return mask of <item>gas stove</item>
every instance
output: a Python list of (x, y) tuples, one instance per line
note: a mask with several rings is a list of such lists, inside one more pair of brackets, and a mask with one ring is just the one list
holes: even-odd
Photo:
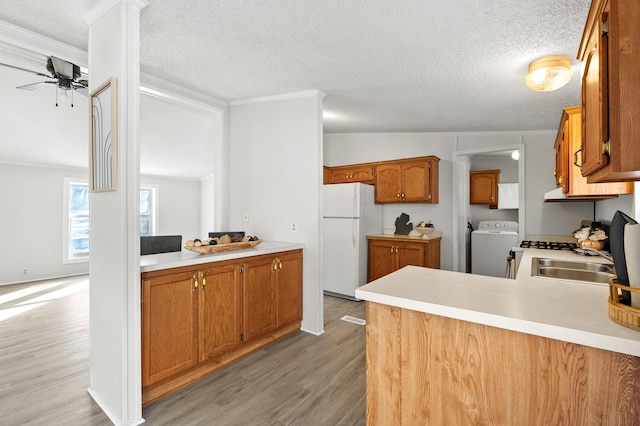
[(546, 250), (565, 250), (569, 251), (577, 248), (577, 243), (567, 242), (541, 241), (527, 240), (521, 241), (520, 247), (523, 248), (548, 249)]

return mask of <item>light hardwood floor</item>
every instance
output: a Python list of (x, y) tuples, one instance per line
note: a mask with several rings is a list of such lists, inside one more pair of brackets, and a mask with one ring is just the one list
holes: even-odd
[[(299, 332), (258, 351), (211, 375), (146, 407), (142, 414), (148, 425), (361, 425), (366, 424), (365, 327), (340, 320), (346, 315), (364, 319), (364, 303), (325, 296), (325, 332), (321, 337)], [(108, 425), (112, 424), (86, 392), (89, 386), (88, 277), (84, 276), (0, 287), (0, 425)]]

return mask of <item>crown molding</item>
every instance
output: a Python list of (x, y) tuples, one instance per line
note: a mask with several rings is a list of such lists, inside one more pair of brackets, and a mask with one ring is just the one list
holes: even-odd
[(301, 91), (278, 95), (269, 96), (252, 98), (242, 100), (238, 100), (229, 102), (229, 106), (238, 106), (243, 105), (277, 101), (284, 100), (289, 100), (298, 98), (313, 97), (317, 97), (324, 98), (327, 94), (320, 90), (315, 89), (313, 90)]
[[(88, 55), (86, 51), (74, 47), (49, 38), (6, 22), (0, 20), (0, 41), (14, 47), (10, 49), (23, 55), (34, 57), (33, 53), (43, 55), (46, 57), (55, 56), (68, 61), (85, 68), (88, 66)], [(22, 53), (16, 49), (25, 49)]]
[(149, 2), (146, 0), (101, 0), (82, 16), (82, 18), (88, 26), (89, 25), (93, 24), (96, 20), (118, 4), (124, 1), (130, 5), (140, 9), (140, 10), (149, 5)]
[(153, 96), (178, 103), (209, 111), (214, 110), (219, 110), (228, 108), (229, 104), (227, 101), (207, 95), (199, 91), (181, 85), (147, 72), (141, 70), (140, 75), (140, 92)]

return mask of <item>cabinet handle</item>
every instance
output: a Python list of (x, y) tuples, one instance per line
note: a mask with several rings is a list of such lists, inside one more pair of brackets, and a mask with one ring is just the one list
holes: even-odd
[(204, 290), (206, 285), (206, 278), (204, 277), (202, 277), (202, 290)]
[(400, 193), (398, 190), (397, 194), (397, 198), (400, 199)]
[(402, 192), (401, 197), (403, 200), (405, 198), (405, 194), (406, 193)]
[[(580, 164), (578, 164), (578, 153), (582, 153), (582, 147), (580, 147), (580, 149), (576, 151), (573, 155), (573, 164), (578, 167), (580, 168), (582, 167), (582, 163)], [(581, 161), (582, 159), (582, 154), (581, 156)], [(555, 171), (554, 174), (555, 176)]]
[(428, 194), (428, 200), (431, 200), (432, 199), (432, 195), (430, 194)]
[(278, 265), (278, 269), (281, 270), (282, 270), (282, 263), (279, 258), (277, 259)]
[(194, 286), (192, 290), (194, 293), (198, 287), (199, 284), (198, 281), (197, 277), (194, 273), (193, 278)]
[(272, 270), (274, 273), (277, 269), (276, 260), (275, 258), (272, 262)]

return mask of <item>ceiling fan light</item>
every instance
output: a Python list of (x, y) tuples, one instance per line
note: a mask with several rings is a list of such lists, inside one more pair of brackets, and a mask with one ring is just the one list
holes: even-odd
[(525, 81), (527, 87), (535, 91), (544, 92), (552, 91), (560, 88), (569, 82), (572, 76), (571, 65), (571, 59), (563, 55), (553, 55), (544, 57), (530, 63)]

